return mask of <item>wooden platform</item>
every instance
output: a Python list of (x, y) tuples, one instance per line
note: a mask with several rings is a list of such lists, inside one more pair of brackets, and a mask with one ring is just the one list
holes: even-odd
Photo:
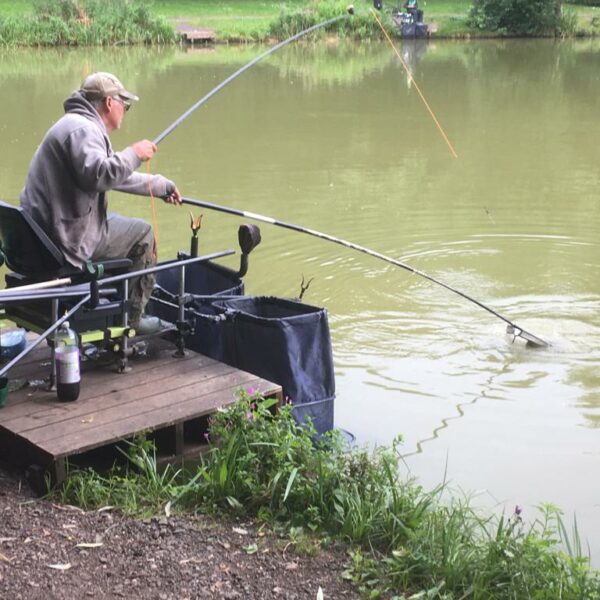
[(93, 361), (82, 362), (81, 392), (78, 401), (67, 403), (57, 401), (56, 392), (47, 391), (42, 379), (50, 373), (49, 348), (33, 352), (33, 356), (13, 369), (9, 374), (12, 385), (29, 381), (29, 385), (9, 393), (6, 406), (0, 409), (0, 445), (5, 460), (14, 463), (33, 463), (50, 470), (58, 482), (65, 478), (65, 459), (130, 438), (141, 432), (160, 432), (161, 444), (157, 449), (178, 459), (206, 444), (204, 437), (208, 415), (223, 407), (235, 402), (239, 388), (253, 388), (266, 396), (277, 397), (281, 402), (281, 387), (273, 383), (191, 351), (186, 351), (186, 357), (176, 357), (174, 345), (156, 338), (150, 342), (147, 356), (130, 359), (131, 372), (119, 375), (112, 364), (103, 366)]
[(203, 27), (197, 27), (183, 20), (178, 20), (175, 26), (176, 31), (181, 37), (184, 40), (188, 43), (194, 44), (195, 42), (206, 43), (214, 43), (217, 38), (216, 32), (211, 29)]

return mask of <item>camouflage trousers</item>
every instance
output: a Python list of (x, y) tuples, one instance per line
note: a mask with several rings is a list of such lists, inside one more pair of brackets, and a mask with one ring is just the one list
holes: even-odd
[[(96, 249), (92, 257), (92, 261), (100, 261), (104, 259), (129, 258), (133, 263), (131, 270), (135, 271), (156, 264), (156, 251), (154, 235), (150, 224), (141, 219), (124, 217), (114, 213), (110, 213), (107, 220), (107, 232)], [(129, 311), (130, 323), (133, 327), (137, 326), (154, 287), (155, 281), (154, 273), (129, 279)]]

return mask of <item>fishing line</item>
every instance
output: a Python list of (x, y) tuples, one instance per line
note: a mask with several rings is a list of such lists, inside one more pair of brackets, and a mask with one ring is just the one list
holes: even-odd
[(347, 13), (330, 19), (312, 26), (296, 34), (277, 44), (255, 58), (228, 77), (209, 92), (186, 111), (168, 127), (153, 140), (157, 145), (171, 133), (184, 121), (207, 101), (239, 76), (263, 59), (272, 54), (281, 48), (302, 37), (314, 31), (327, 26), (354, 15), (354, 7), (350, 4), (347, 8)]
[(152, 216), (153, 228), (155, 240), (155, 247), (156, 253), (158, 252), (159, 240), (159, 228), (157, 216), (155, 198), (152, 187), (152, 179), (150, 171), (150, 159), (146, 163), (146, 167), (148, 178), (148, 183), (149, 195), (151, 200)]
[(413, 76), (408, 66), (397, 49), (376, 13), (372, 8), (371, 10), (372, 14), (379, 25), (384, 35), (394, 51), (401, 63), (408, 76), (410, 81), (414, 86), (429, 113), (450, 150), (454, 158), (459, 158), (454, 148), (445, 132)]
[(309, 235), (335, 243), (355, 250), (397, 266), (439, 285), (473, 303), (505, 322), (507, 326), (507, 332), (515, 337), (520, 337), (535, 346), (547, 348), (550, 344), (520, 327), (496, 311), (465, 293), (403, 262), (355, 243), (311, 229), (277, 220), (273, 218), (248, 211), (244, 211), (188, 197), (182, 197), (183, 203), (243, 217), (248, 218)]

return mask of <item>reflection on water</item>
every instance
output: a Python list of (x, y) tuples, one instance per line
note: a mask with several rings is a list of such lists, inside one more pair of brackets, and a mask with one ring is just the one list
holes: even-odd
[[(250, 293), (297, 296), (301, 278), (314, 278), (305, 300), (329, 307), (338, 387), (336, 422), (363, 441), (385, 443), (403, 433), (407, 468), (428, 486), (438, 484), (446, 473), (452, 484), (467, 490), (483, 489), (508, 507), (552, 501), (576, 516), (596, 555), (600, 557), (600, 485), (593, 475), (600, 468), (600, 218), (597, 134), (600, 103), (599, 42), (510, 41), (407, 43), (399, 49), (460, 156), (453, 159), (397, 59), (386, 45), (295, 45), (282, 50), (243, 75), (204, 106), (162, 143), (150, 169), (175, 179), (184, 194), (256, 212), (342, 237), (406, 262), (467, 293), (552, 344), (550, 349), (532, 350), (505, 334), (505, 324), (480, 308), (419, 277), (385, 263), (314, 238), (263, 225), (263, 244), (255, 251), (246, 287)], [(135, 139), (155, 136), (208, 91), (264, 49), (248, 46), (189, 52), (157, 49), (6, 51), (0, 54), (0, 99), (4, 108), (0, 169), (4, 199), (17, 199), (32, 153), (50, 123), (60, 115), (62, 99), (92, 70), (115, 71), (141, 98), (113, 138), (116, 149)], [(188, 210), (159, 206), (160, 257), (170, 257), (187, 244)], [(207, 252), (234, 246), (238, 218), (205, 211), (200, 243)], [(113, 194), (111, 208), (150, 220), (151, 210), (146, 200)]]

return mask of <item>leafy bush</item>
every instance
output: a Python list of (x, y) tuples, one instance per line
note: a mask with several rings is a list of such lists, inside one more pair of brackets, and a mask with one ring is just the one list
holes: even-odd
[(333, 435), (314, 445), (315, 430), (308, 424), (303, 428), (293, 419), (291, 406), (284, 406), (276, 417), (271, 411), (275, 402), (242, 392), (241, 399), (235, 406), (211, 417), (210, 436), (212, 448), (203, 461), (196, 483), (187, 487), (181, 495), (181, 501), (193, 504), (228, 506), (240, 511), (265, 514), (300, 525), (317, 526), (330, 516), (327, 502), (335, 490), (339, 489), (343, 476), (342, 451), (328, 451), (332, 447), (339, 448), (340, 440)]
[(469, 13), (469, 25), (473, 28), (490, 31), (495, 31), (508, 35), (526, 36), (535, 35), (555, 34), (560, 32), (562, 28), (561, 0), (474, 0)]

